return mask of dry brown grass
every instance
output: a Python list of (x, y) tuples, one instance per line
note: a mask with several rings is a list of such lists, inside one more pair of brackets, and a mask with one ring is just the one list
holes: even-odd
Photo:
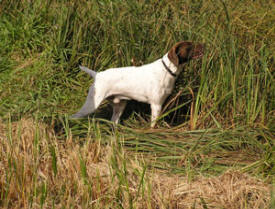
[[(143, 169), (141, 160), (133, 159), (127, 159), (127, 153), (117, 147), (114, 141), (107, 145), (102, 145), (97, 141), (89, 139), (81, 145), (78, 140), (71, 137), (62, 140), (57, 138), (52, 128), (42, 123), (37, 123), (31, 119), (22, 119), (21, 121), (8, 124), (0, 123), (0, 191), (1, 197), (0, 204), (1, 208), (107, 208), (152, 208), (226, 208), (230, 209), (243, 208), (268, 208), (270, 201), (270, 186), (261, 180), (240, 172), (231, 170), (217, 177), (209, 177), (197, 176), (193, 181), (188, 181), (186, 177), (164, 173), (157, 170), (147, 170), (143, 179), (142, 174)], [(54, 165), (56, 155), (56, 172)]]

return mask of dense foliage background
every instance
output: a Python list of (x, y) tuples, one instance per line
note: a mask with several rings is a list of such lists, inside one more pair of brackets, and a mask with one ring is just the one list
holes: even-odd
[[(155, 176), (160, 175), (158, 169), (164, 170), (172, 175), (187, 176), (189, 180), (201, 175), (211, 176), (221, 174), (231, 168), (261, 179), (267, 183), (266, 190), (256, 197), (247, 195), (240, 199), (208, 201), (211, 195), (205, 199), (206, 191), (199, 194), (200, 198), (197, 205), (193, 202), (198, 196), (191, 197), (189, 206), (194, 208), (211, 206), (229, 208), (257, 208), (256, 200), (261, 200), (259, 208), (270, 207), (269, 189), (274, 178), (275, 84), (274, 80), (275, 64), (275, 2), (270, 0), (257, 1), (191, 0), (125, 0), (92, 0), (88, 1), (80, 0), (0, 0), (0, 150), (0, 207), (50, 207), (58, 203), (60, 207), (83, 207), (130, 208), (181, 207), (180, 198), (164, 195), (162, 200), (156, 198), (161, 190), (154, 188), (156, 179), (146, 185), (145, 178), (150, 179), (145, 172), (151, 168)], [(114, 128), (106, 119), (110, 119), (110, 108), (104, 102), (94, 119), (70, 121), (67, 116), (77, 111), (84, 102), (88, 88), (92, 81), (86, 74), (80, 72), (78, 68), (79, 62), (99, 72), (111, 67), (140, 65), (154, 61), (166, 53), (174, 43), (182, 40), (188, 40), (206, 44), (206, 51), (202, 60), (195, 60), (188, 64), (176, 84), (176, 88), (166, 104), (156, 130), (149, 130), (149, 109), (146, 105), (133, 102), (128, 105), (121, 126)], [(107, 182), (100, 174), (89, 172), (89, 167), (104, 161), (111, 171), (104, 174), (110, 177)], [(114, 185), (113, 189), (108, 191), (108, 184)], [(69, 160), (64, 160), (69, 155), (74, 156)], [(40, 166), (49, 169), (44, 172)], [(140, 197), (146, 206), (140, 204)], [(69, 176), (75, 172), (76, 176)]]

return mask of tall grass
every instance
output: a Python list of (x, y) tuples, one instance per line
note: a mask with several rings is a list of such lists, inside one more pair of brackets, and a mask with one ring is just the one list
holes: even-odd
[[(190, 95), (189, 86), (195, 93), (192, 127), (217, 126), (233, 126), (237, 124), (248, 125), (255, 124), (266, 125), (273, 115), (274, 95), (273, 74), (274, 60), (274, 24), (272, 24), (274, 6), (271, 2), (260, 6), (256, 3), (247, 5), (238, 1), (234, 3), (212, 2), (197, 2), (187, 1), (162, 2), (152, 1), (151, 3), (127, 1), (123, 2), (117, 1), (70, 1), (66, 3), (60, 3), (53, 1), (18, 2), (2, 1), (1, 41), (2, 61), (1, 86), (13, 90), (9, 92), (2, 91), (1, 114), (12, 111), (14, 116), (20, 116), (34, 112), (38, 112), (44, 115), (56, 114), (75, 111), (80, 105), (77, 101), (83, 101), (89, 81), (86, 77), (79, 73), (77, 68), (79, 61), (98, 71), (114, 66), (138, 65), (152, 61), (163, 55), (174, 42), (181, 40), (190, 40), (206, 43), (207, 50), (201, 66), (196, 62), (189, 65), (186, 70), (186, 74), (177, 83), (177, 88), (183, 88), (183, 94)], [(180, 114), (190, 114), (188, 103)], [(22, 77), (26, 78), (18, 83), (17, 79)], [(263, 13), (254, 13), (258, 8)]]
[[(0, 195), (0, 207), (13, 208), (31, 207), (36, 208), (62, 207), (101, 208), (205, 208), (211, 207), (224, 208), (274, 208), (274, 199), (270, 198), (274, 176), (274, 127), (275, 87), (274, 83), (275, 55), (275, 3), (271, 1), (191, 1), (146, 1), (92, 0), (88, 1), (26, 0), (2, 0), (0, 6)], [(78, 69), (79, 62), (97, 71), (101, 71), (107, 68), (148, 63), (161, 57), (176, 41), (187, 40), (205, 43), (206, 49), (204, 57), (188, 64), (178, 80), (174, 91), (166, 103), (156, 130), (149, 130), (147, 105), (133, 103), (128, 106), (121, 125), (114, 127), (107, 121), (110, 117), (109, 107), (105, 102), (92, 118), (71, 122), (67, 116), (77, 110), (84, 101), (87, 90), (92, 81)], [(231, 187), (227, 182), (235, 182), (237, 186)], [(241, 198), (234, 196), (236, 191), (242, 194)], [(205, 185), (212, 184), (215, 192)], [(223, 197), (215, 191), (222, 191)]]
[[(221, 142), (215, 138), (216, 132), (204, 133), (197, 141), (196, 132), (185, 132), (185, 142), (178, 139), (171, 132), (163, 135), (167, 140), (153, 140), (153, 134), (149, 133), (149, 140), (144, 137), (139, 139), (139, 143), (134, 144), (134, 140), (129, 138), (134, 134), (127, 133), (123, 134), (119, 132), (106, 136), (99, 134), (102, 126), (98, 125), (89, 126), (93, 133), (98, 133), (97, 137), (88, 137), (83, 140), (75, 140), (72, 136), (58, 140), (54, 130), (47, 125), (31, 119), (22, 119), (18, 122), (8, 122), (0, 124), (1, 136), (0, 169), (0, 208), (122, 208), (255, 208), (264, 208), (273, 207), (271, 192), (271, 185), (244, 173), (248, 171), (254, 173), (267, 163), (259, 163), (255, 158), (252, 153), (254, 145), (233, 143), (228, 139)], [(226, 166), (231, 163), (236, 165), (232, 169), (216, 177), (218, 171), (211, 167), (219, 168), (219, 164)], [(231, 145), (247, 147), (247, 154), (243, 148), (233, 154), (225, 150), (235, 149)], [(177, 170), (177, 175), (163, 170), (171, 169), (174, 164), (173, 170)], [(239, 163), (250, 165), (237, 170)], [(107, 137), (109, 143), (105, 144), (100, 141)], [(243, 162), (239, 162), (237, 155), (243, 156)], [(236, 158), (227, 159), (227, 154)], [(208, 177), (203, 177), (202, 173), (211, 175)], [(219, 150), (210, 151), (218, 146)], [(125, 137), (123, 145), (121, 137)], [(178, 165), (174, 165), (178, 157)], [(207, 141), (204, 137), (211, 138)], [(255, 160), (256, 165), (252, 165)], [(135, 151), (135, 155), (131, 148)]]

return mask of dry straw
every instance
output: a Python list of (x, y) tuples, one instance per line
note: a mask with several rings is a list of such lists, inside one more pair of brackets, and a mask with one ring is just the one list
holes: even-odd
[(102, 208), (115, 208), (120, 206), (124, 208), (224, 208), (232, 209), (241, 208), (268, 208), (270, 201), (270, 186), (261, 180), (238, 171), (230, 170), (217, 177), (208, 177), (198, 176), (190, 181), (182, 175), (174, 175), (162, 172), (156, 169), (147, 170), (143, 177), (141, 174), (143, 169), (141, 161), (133, 158), (129, 159), (124, 151), (119, 149), (114, 142), (104, 147), (100, 143), (89, 140), (82, 145), (72, 137), (65, 140), (58, 140), (52, 128), (44, 124), (36, 122), (30, 119), (23, 119), (18, 122), (7, 124), (0, 123), (0, 151), (0, 189), (1, 197), (0, 206), (4, 208), (38, 208), (42, 206), (46, 208), (59, 208), (66, 207), (81, 208), (85, 207)]

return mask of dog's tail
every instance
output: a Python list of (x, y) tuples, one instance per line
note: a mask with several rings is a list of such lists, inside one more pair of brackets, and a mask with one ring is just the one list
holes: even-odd
[(80, 69), (88, 74), (92, 77), (95, 78), (95, 77), (97, 73), (94, 71), (88, 68), (83, 66), (79, 66)]

